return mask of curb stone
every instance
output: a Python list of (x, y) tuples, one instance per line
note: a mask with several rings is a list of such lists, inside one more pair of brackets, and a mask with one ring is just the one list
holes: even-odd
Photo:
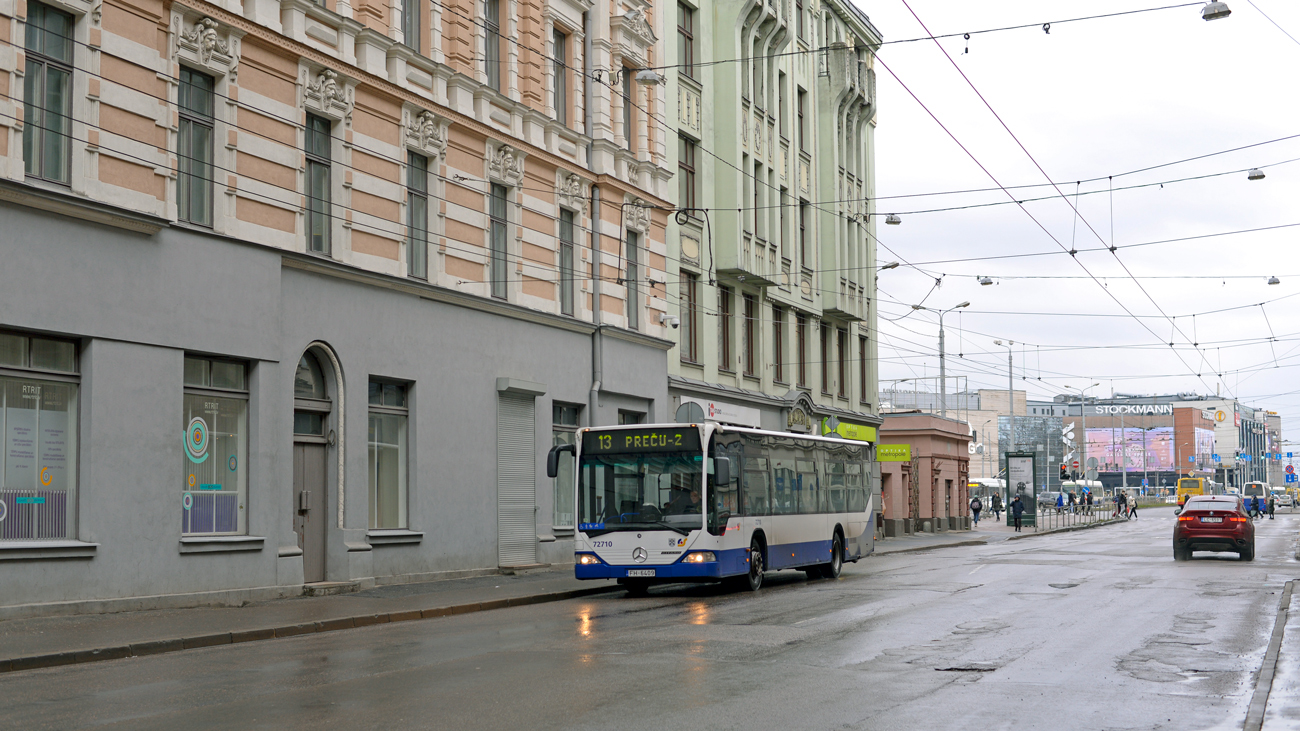
[(609, 585), (446, 606), (345, 617), (291, 625), (192, 636), (183, 638), (146, 641), (129, 644), (14, 658), (0, 658), (0, 674), (4, 673), (153, 655), (202, 648), (352, 629), (383, 624), (436, 618), (503, 608), (559, 601), (622, 590), (621, 586)]

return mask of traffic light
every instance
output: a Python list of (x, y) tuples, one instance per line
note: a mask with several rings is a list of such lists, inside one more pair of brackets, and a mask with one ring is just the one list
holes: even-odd
[(1064, 482), (1065, 481), (1069, 481), (1070, 477), (1069, 473), (1066, 467), (1063, 463), (1060, 467), (1060, 480)]

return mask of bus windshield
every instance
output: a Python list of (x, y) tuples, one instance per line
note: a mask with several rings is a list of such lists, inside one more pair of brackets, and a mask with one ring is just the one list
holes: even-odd
[(702, 479), (704, 468), (702, 451), (597, 454), (581, 456), (577, 506), (580, 528), (588, 533), (624, 530), (672, 530), (684, 534), (704, 528), (704, 496), (702, 492)]
[(1263, 497), (1265, 494), (1265, 484), (1256, 482), (1254, 483), (1247, 483), (1244, 487), (1244, 496), (1249, 497), (1256, 496)]

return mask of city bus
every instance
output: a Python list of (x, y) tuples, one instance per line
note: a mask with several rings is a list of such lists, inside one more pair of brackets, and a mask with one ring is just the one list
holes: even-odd
[(766, 571), (802, 569), (812, 577), (837, 578), (845, 561), (856, 561), (874, 551), (874, 510), (871, 487), (875, 466), (870, 443), (705, 423), (622, 426), (580, 429), (576, 444), (555, 446), (547, 457), (547, 474), (555, 477), (561, 453), (574, 454), (577, 527), (575, 538), (575, 577), (581, 580), (617, 578), (631, 595), (641, 595), (655, 583), (726, 581), (751, 592), (760, 589)]
[(1268, 483), (1257, 481), (1247, 482), (1243, 485), (1243, 490), (1242, 497), (1248, 500), (1253, 497), (1258, 497), (1262, 500), (1268, 497), (1270, 491)]
[(1213, 483), (1205, 477), (1184, 477), (1178, 479), (1177, 486), (1177, 505), (1182, 506), (1185, 502), (1187, 498), (1193, 495), (1206, 495), (1213, 494)]

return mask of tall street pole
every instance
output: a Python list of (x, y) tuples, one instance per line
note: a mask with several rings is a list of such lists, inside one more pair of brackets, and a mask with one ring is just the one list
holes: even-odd
[[(1013, 452), (1015, 449), (1015, 425), (1014, 402), (1013, 355), (1013, 349), (1014, 341), (1007, 340), (1005, 346), (1002, 340), (994, 340), (996, 345), (1007, 347), (1008, 351), (1008, 407), (1009, 421), (1008, 444), (1008, 452)], [(1010, 486), (1009, 477), (1008, 473), (1008, 486)]]
[[(943, 325), (943, 316), (951, 311), (969, 306), (971, 302), (967, 301), (946, 310), (939, 311), (939, 369), (940, 391), (940, 417), (946, 417), (946, 367), (945, 344), (945, 331)], [(912, 310), (925, 310), (936, 311), (918, 304), (912, 306)]]

